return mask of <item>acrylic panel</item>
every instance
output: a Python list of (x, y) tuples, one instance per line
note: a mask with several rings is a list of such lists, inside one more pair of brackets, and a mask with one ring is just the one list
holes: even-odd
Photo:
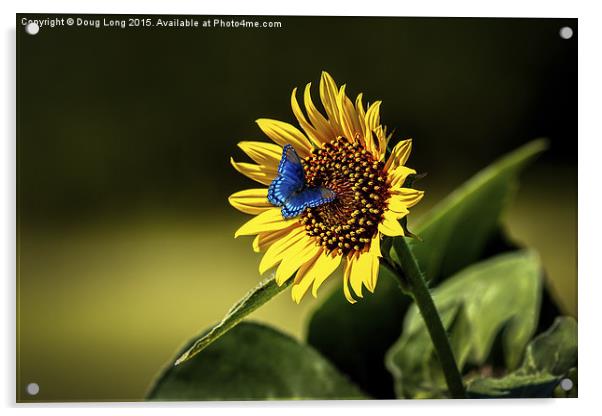
[(577, 19), (107, 15), (21, 15), (17, 15), (17, 402), (425, 399), (577, 396)]

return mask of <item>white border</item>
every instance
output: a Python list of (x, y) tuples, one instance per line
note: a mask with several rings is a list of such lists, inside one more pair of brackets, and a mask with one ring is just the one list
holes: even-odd
[[(3, 374), (0, 380), (1, 405), (9, 407), (8, 413), (28, 414), (43, 411), (49, 414), (165, 414), (171, 407), (184, 414), (244, 412), (251, 415), (282, 414), (306, 416), (307, 412), (343, 412), (347, 415), (362, 414), (373, 409), (384, 414), (408, 413), (458, 415), (478, 414), (505, 415), (522, 410), (567, 416), (568, 412), (584, 412), (601, 407), (597, 402), (602, 371), (600, 363), (600, 311), (598, 298), (602, 295), (602, 272), (596, 262), (600, 257), (600, 194), (600, 182), (597, 168), (600, 164), (601, 118), (602, 109), (600, 105), (602, 68), (600, 54), (600, 15), (595, 2), (506, 0), (495, 2), (454, 0), (397, 2), (377, 0), (355, 4), (345, 1), (306, 0), (289, 4), (279, 1), (223, 1), (207, 3), (179, 0), (150, 0), (140, 1), (110, 0), (89, 2), (60, 0), (38, 1), (2, 2), (0, 18), (3, 26), (1, 77), (4, 96), (0, 102), (0, 125), (3, 130), (0, 193), (3, 197), (0, 219), (3, 234), (1, 256), (4, 286), (2, 311), (3, 339), (0, 344)], [(372, 402), (181, 403), (165, 404), (15, 405), (15, 136), (15, 16), (16, 12), (60, 13), (219, 14), (280, 15), (433, 16), (514, 17), (579, 17), (578, 37), (579, 43), (579, 325), (579, 357), (582, 364), (579, 369), (579, 400), (508, 400), (504, 401)], [(550, 238), (563, 239), (550, 229)]]
[(576, 17), (588, 8), (572, 2), (553, 0), (544, 1), (510, 0), (484, 3), (477, 1), (458, 0), (451, 2), (445, 0), (409, 1), (393, 3), (385, 0), (373, 0), (369, 2), (354, 3), (342, 0), (332, 1), (309, 0), (289, 3), (271, 0), (258, 0), (251, 2), (244, 0), (238, 0), (207, 2), (198, 2), (182, 0), (165, 1), (155, 0), (136, 1), (114, 0), (81, 2), (76, 0), (57, 0), (50, 2), (39, 0), (23, 0), (17, 5), (16, 12), (81, 13), (193, 14), (272, 15), (317, 15), (350, 16), (448, 16), (471, 17)]

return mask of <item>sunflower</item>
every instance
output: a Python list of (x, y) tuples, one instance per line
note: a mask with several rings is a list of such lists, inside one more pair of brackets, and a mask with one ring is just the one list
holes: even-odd
[(247, 141), (240, 142), (239, 146), (256, 164), (231, 161), (236, 171), (268, 187), (277, 175), (284, 145), (291, 145), (300, 157), (307, 186), (318, 186), (328, 188), (336, 193), (336, 199), (330, 203), (307, 208), (296, 218), (284, 218), (280, 208), (271, 204), (267, 199), (268, 188), (249, 189), (234, 193), (229, 198), (230, 204), (237, 209), (255, 216), (236, 231), (235, 236), (254, 235), (253, 248), (256, 252), (265, 252), (258, 268), (261, 274), (275, 267), (275, 280), (279, 286), (294, 276), (292, 298), (298, 304), (311, 286), (314, 297), (322, 283), (343, 263), (343, 288), (346, 299), (352, 303), (356, 302), (353, 295), (362, 297), (363, 286), (372, 293), (376, 287), (381, 254), (380, 241), (383, 236), (404, 236), (404, 229), (398, 221), (409, 213), (408, 209), (420, 201), (423, 195), (422, 191), (403, 187), (406, 178), (417, 171), (404, 166), (411, 152), (412, 140), (401, 140), (392, 150), (386, 161), (385, 155), (390, 135), (380, 121), (380, 101), (373, 102), (365, 111), (360, 93), (354, 103), (346, 94), (346, 85), (339, 87), (327, 72), (323, 72), (320, 80), (319, 93), (326, 116), (318, 110), (311, 98), (311, 82), (306, 85), (303, 96), (305, 114), (297, 101), (297, 88), (293, 89), (291, 97), (292, 110), (302, 130), (285, 122), (269, 119), (260, 119), (256, 121), (260, 128), (274, 143)]

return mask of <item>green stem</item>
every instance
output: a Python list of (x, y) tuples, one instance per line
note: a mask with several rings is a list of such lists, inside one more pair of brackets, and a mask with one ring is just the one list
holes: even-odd
[(395, 246), (401, 263), (402, 271), (397, 265), (387, 261), (387, 266), (393, 269), (401, 283), (402, 287), (408, 287), (421, 313), (434, 346), (442, 368), (448, 388), (452, 398), (466, 398), (464, 386), (446, 332), (425, 281), (417, 261), (409, 247), (404, 237), (400, 237)]

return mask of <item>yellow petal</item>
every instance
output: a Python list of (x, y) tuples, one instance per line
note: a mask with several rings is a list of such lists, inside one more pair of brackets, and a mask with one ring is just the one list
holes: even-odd
[(288, 144), (292, 145), (299, 155), (303, 158), (309, 155), (313, 147), (308, 138), (296, 128), (290, 124), (276, 120), (268, 119), (258, 119), (256, 121), (262, 131), (272, 140), (276, 143), (282, 146)]
[[(410, 212), (407, 205), (406, 198), (397, 192), (391, 192), (391, 196), (387, 202), (387, 207), (389, 210), (394, 212), (397, 218), (402, 218)], [(400, 190), (406, 188), (391, 188)]]
[(378, 228), (380, 232), (387, 236), (392, 236), (390, 237), (399, 236), (405, 235), (403, 229), (398, 221), (394, 212), (387, 210), (384, 214), (384, 219), (382, 223), (380, 223)]
[(294, 272), (298, 270), (302, 265), (308, 262), (320, 251), (320, 248), (309, 236), (305, 239), (301, 241), (305, 241), (292, 247), (283, 258), (276, 272), (275, 280), (278, 285), (280, 285), (290, 278)]
[[(299, 283), (297, 283), (292, 286), (291, 295), (294, 302), (298, 304), (300, 303), (312, 283), (313, 276), (309, 275), (301, 279)], [(299, 269), (298, 274), (300, 273), (302, 269)]]
[(291, 293), (292, 298), (297, 304), (301, 301), (315, 277), (315, 274), (308, 274), (308, 271), (310, 271), (317, 260), (322, 254), (322, 250), (320, 248), (317, 254), (310, 260), (301, 266), (297, 272), (295, 278), (292, 288)]
[(362, 285), (366, 286), (372, 293), (376, 285), (378, 271), (379, 257), (381, 256), (380, 245), (380, 236), (378, 233), (371, 239), (370, 247), (368, 251), (348, 260), (350, 264), (350, 273), (349, 280), (352, 288), (357, 295), (357, 296), (362, 297)]
[(378, 280), (379, 267), (380, 263), (378, 257), (374, 256), (371, 256), (371, 264), (370, 273), (368, 277), (368, 280), (364, 282), (364, 284), (368, 290), (373, 294)]
[(363, 297), (362, 292), (362, 285), (364, 281), (369, 279), (371, 266), (371, 257), (368, 252), (359, 255), (359, 257), (349, 260), (350, 266), (350, 274), (349, 278), (350, 284), (353, 290), (358, 297)]
[(254, 215), (261, 213), (273, 207), (273, 206), (267, 199), (267, 188), (262, 188), (260, 189), (249, 189), (237, 192), (231, 195), (228, 199), (231, 205), (242, 212)]
[(356, 99), (355, 106), (359, 124), (361, 131), (361, 136), (359, 141), (365, 148), (365, 142), (366, 132), (365, 113), (362, 101), (363, 93), (359, 93)]
[(388, 141), (386, 133), (386, 128), (380, 125), (375, 129), (376, 142), (375, 140), (375, 152), (376, 152), (375, 156), (379, 160), (383, 160), (386, 152), (387, 141)]
[(324, 251), (318, 258), (312, 268), (310, 272), (312, 274), (314, 281), (312, 289), (312, 295), (317, 298), (317, 292), (320, 287), (327, 278), (337, 269), (340, 264), (342, 259), (342, 255), (327, 255)]
[(408, 176), (412, 174), (416, 174), (416, 170), (403, 166), (398, 166), (397, 168), (388, 171), (388, 176), (390, 179), (391, 184), (393, 188), (397, 187), (398, 188), (402, 187), (404, 183)]
[(411, 151), (412, 145), (412, 139), (407, 139), (397, 143), (391, 152), (390, 156), (385, 165), (385, 170), (392, 170), (396, 168), (405, 164), (409, 157)]
[(253, 180), (265, 185), (269, 185), (275, 177), (277, 173), (277, 169), (275, 169), (265, 166), (257, 165), (249, 163), (235, 162), (232, 157), (230, 161), (232, 165), (237, 171)]
[(291, 97), (291, 106), (294, 114), (299, 124), (303, 129), (305, 133), (314, 143), (314, 144), (319, 145), (322, 141), (320, 135), (312, 125), (307, 120), (296, 98), (297, 88), (294, 88)]
[(343, 286), (344, 294), (349, 303), (356, 303), (356, 301), (351, 294), (350, 290), (349, 289), (349, 281), (350, 277), (351, 269), (352, 258), (348, 257), (345, 266), (343, 276)]
[(273, 170), (277, 170), (282, 154), (282, 147), (273, 143), (250, 141), (243, 141), (238, 143), (238, 146), (254, 161), (258, 164), (265, 166)]
[(402, 217), (408, 214), (409, 212), (408, 208), (403, 198), (396, 194), (392, 194), (387, 203), (387, 208), (398, 215), (397, 218)]
[(269, 209), (256, 216), (247, 222), (238, 229), (235, 234), (235, 238), (242, 235), (254, 235), (262, 232), (278, 230), (288, 227), (299, 222), (296, 218), (286, 220), (282, 218), (281, 210), (278, 206), (273, 208)]
[(293, 228), (289, 233), (273, 243), (267, 250), (261, 260), (259, 266), (259, 272), (262, 274), (269, 269), (273, 267), (281, 261), (285, 256), (289, 255), (289, 250), (293, 247), (298, 247), (299, 244), (304, 247), (308, 239), (304, 227), (300, 225), (300, 226)]
[(381, 236), (377, 233), (372, 239), (370, 245), (370, 251), (373, 255), (378, 257), (382, 257), (382, 255), (380, 247), (380, 242)]
[(376, 101), (370, 105), (367, 111), (365, 116), (366, 122), (367, 127), (372, 131), (376, 129), (380, 124), (380, 107), (382, 103), (381, 101)]
[(255, 238), (253, 242), (253, 250), (257, 253), (264, 251), (268, 248), (275, 242), (279, 240), (284, 237), (291, 232), (295, 228), (300, 226), (296, 223), (288, 227), (280, 230), (264, 232), (258, 234)]
[(396, 199), (402, 203), (407, 207), (411, 207), (415, 205), (422, 199), (424, 195), (424, 191), (414, 189), (410, 188), (393, 188), (393, 193), (391, 197)]
[(369, 251), (370, 261), (370, 272), (367, 277), (369, 277), (363, 283), (370, 292), (374, 292), (377, 283), (379, 267), (379, 257), (382, 257), (380, 249), (380, 236), (378, 232), (371, 242), (371, 246)]
[(362, 129), (360, 125), (359, 117), (356, 111), (353, 103), (347, 95), (343, 94), (344, 98), (342, 104), (347, 117), (349, 118), (353, 126), (353, 134), (362, 134)]
[(258, 253), (262, 251), (261, 246), (261, 235), (265, 233), (260, 233), (262, 234), (257, 234), (253, 241), (252, 245), (253, 249), (254, 252)]
[(337, 102), (338, 88), (333, 78), (326, 72), (323, 70), (320, 83), (320, 95), (323, 106), (328, 116), (329, 122), (336, 136), (344, 135), (344, 133), (340, 123)]
[(380, 115), (379, 113), (380, 109), (381, 101), (376, 101), (370, 105), (366, 113), (365, 117), (365, 121), (367, 133), (366, 138), (366, 147), (371, 153), (374, 157), (379, 157), (378, 146), (374, 141), (371, 133), (375, 131), (380, 124)]
[(340, 123), (343, 131), (343, 136), (347, 138), (351, 141), (355, 141), (356, 133), (359, 133), (359, 127), (354, 119), (358, 119), (353, 106), (347, 97), (345, 91), (347, 86), (343, 85), (340, 89), (337, 95), (337, 100), (336, 100)]
[(304, 95), (304, 102), (309, 119), (316, 130), (317, 137), (322, 144), (330, 141), (336, 137), (336, 133), (332, 128), (328, 121), (315, 106), (311, 98), (311, 83), (308, 83), (305, 88)]

